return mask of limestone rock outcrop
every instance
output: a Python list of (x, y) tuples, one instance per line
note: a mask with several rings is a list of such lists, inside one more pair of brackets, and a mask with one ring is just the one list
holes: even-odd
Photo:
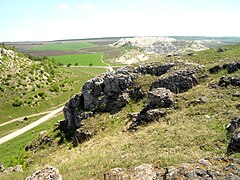
[(152, 83), (151, 87), (150, 89), (163, 87), (164, 88), (168, 89), (172, 92), (178, 94), (176, 93), (180, 93), (185, 92), (193, 87), (198, 84), (198, 80), (196, 79), (195, 75), (197, 72), (197, 70), (193, 69), (192, 70), (188, 70), (180, 71), (175, 72), (167, 77), (161, 77)]

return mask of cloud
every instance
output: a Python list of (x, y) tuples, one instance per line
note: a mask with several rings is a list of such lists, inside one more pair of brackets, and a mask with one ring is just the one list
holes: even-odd
[(82, 3), (84, 4), (80, 4), (78, 7), (79, 9), (86, 10), (90, 10), (94, 8), (92, 4), (86, 3)]
[(62, 3), (58, 5), (58, 9), (63, 10), (69, 10), (70, 8), (69, 4), (65, 3)]

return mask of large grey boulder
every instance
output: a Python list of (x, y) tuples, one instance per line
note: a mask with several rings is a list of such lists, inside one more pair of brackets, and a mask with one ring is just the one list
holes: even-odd
[(224, 64), (223, 67), (223, 69), (226, 69), (228, 73), (233, 73), (239, 70), (240, 68), (240, 63), (227, 63), (229, 64)]
[(176, 93), (180, 93), (185, 92), (190, 89), (194, 86), (198, 84), (198, 82), (195, 76), (196, 70), (187, 70), (183, 71), (178, 71), (166, 77), (161, 77), (152, 83), (150, 89), (162, 87), (168, 89), (172, 92)]
[(159, 108), (167, 108), (173, 105), (174, 100), (172, 99), (174, 98), (173, 94), (169, 89), (163, 88), (155, 88), (150, 91), (149, 90), (147, 104), (150, 108), (150, 109)]
[(235, 131), (237, 132), (234, 132), (231, 138), (231, 140), (228, 146), (227, 151), (229, 155), (236, 153), (240, 153), (240, 131)]

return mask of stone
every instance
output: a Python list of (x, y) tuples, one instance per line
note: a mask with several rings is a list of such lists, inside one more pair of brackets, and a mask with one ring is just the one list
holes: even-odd
[(196, 100), (194, 100), (188, 103), (188, 107), (191, 106), (193, 106), (201, 104), (205, 104), (207, 102), (206, 97), (201, 97)]
[(235, 132), (240, 126), (240, 118), (236, 117), (234, 117), (228, 125), (227, 128), (228, 132)]
[(147, 106), (143, 108), (138, 114), (135, 120), (133, 120), (128, 129), (129, 131), (133, 131), (136, 130), (137, 126), (149, 123), (150, 122), (155, 121), (162, 117), (163, 117), (167, 114), (165, 112), (160, 109), (149, 109), (149, 107)]
[(221, 68), (218, 64), (217, 66), (215, 66), (209, 69), (209, 71), (211, 74), (215, 74), (222, 70), (222, 66)]
[(240, 97), (240, 92), (239, 91), (234, 93), (231, 95), (234, 97)]
[(74, 138), (74, 144), (76, 145), (84, 142), (89, 140), (94, 134), (94, 131), (91, 129), (87, 129), (83, 127), (80, 128), (75, 131)]
[(226, 69), (228, 73), (233, 73), (239, 70), (240, 68), (240, 63), (227, 63), (229, 64), (224, 64), (223, 67), (223, 69)]
[(235, 131), (237, 132), (234, 132), (231, 138), (230, 142), (228, 146), (227, 151), (229, 155), (236, 153), (240, 153), (240, 131)]
[(170, 90), (171, 92), (176, 93), (180, 93), (185, 92), (190, 89), (194, 86), (198, 84), (198, 82), (194, 75), (197, 72), (194, 70), (187, 70), (185, 71), (178, 71), (171, 75), (167, 77), (161, 77), (153, 82), (150, 88), (150, 89), (162, 87)]
[(147, 104), (150, 108), (150, 109), (159, 108), (168, 108), (172, 106), (174, 101), (173, 98), (174, 98), (173, 93), (169, 90), (165, 88), (155, 88), (150, 91), (149, 90)]
[(4, 166), (2, 162), (0, 162), (0, 172), (3, 172), (5, 170)]
[(213, 159), (202, 159), (197, 162), (185, 163), (179, 164), (165, 168), (160, 168), (156, 165), (150, 164), (144, 164), (131, 169), (117, 168), (112, 169), (107, 173), (104, 174), (104, 180), (114, 180), (118, 179), (125, 180), (130, 180), (134, 179), (143, 180), (162, 180), (185, 179), (191, 180), (200, 179), (230, 179), (235, 180), (239, 179), (240, 175), (240, 159), (235, 159), (227, 158), (229, 159), (219, 158)]
[(224, 52), (226, 51), (222, 48), (218, 48), (217, 52), (220, 53), (220, 52)]
[(229, 77), (224, 76), (220, 78), (218, 85), (222, 87), (226, 87), (230, 85), (235, 86), (240, 86), (240, 77), (233, 77), (229, 76)]
[(19, 172), (23, 172), (22, 165), (17, 165), (15, 166), (6, 168), (2, 171), (5, 173)]
[(25, 147), (25, 151), (37, 151), (39, 149), (43, 149), (47, 146), (52, 146), (53, 144), (53, 139), (51, 138), (47, 135), (47, 131), (43, 131), (41, 132), (40, 132), (37, 138)]
[(62, 176), (59, 174), (59, 170), (56, 168), (52, 166), (47, 166), (49, 167), (46, 167), (42, 169), (37, 171), (33, 174), (30, 176), (25, 179), (27, 180), (62, 180)]
[(104, 180), (134, 180), (132, 179), (141, 180), (156, 180), (161, 178), (162, 179), (164, 174), (163, 171), (163, 169), (159, 169), (155, 168), (153, 164), (144, 164), (134, 168), (133, 170), (129, 170), (121, 168), (117, 168), (111, 169), (108, 173), (104, 174)]
[(135, 86), (134, 89), (129, 91), (129, 97), (135, 102), (137, 102), (144, 98), (145, 94), (142, 90), (141, 87), (142, 86)]

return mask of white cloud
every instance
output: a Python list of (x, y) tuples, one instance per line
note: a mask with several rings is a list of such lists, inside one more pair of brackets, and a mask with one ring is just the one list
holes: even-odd
[(79, 9), (88, 10), (93, 9), (94, 8), (92, 4), (86, 3), (82, 3), (84, 4), (80, 4), (78, 7)]
[(69, 10), (70, 8), (69, 4), (65, 3), (62, 3), (58, 5), (58, 9), (63, 10)]

